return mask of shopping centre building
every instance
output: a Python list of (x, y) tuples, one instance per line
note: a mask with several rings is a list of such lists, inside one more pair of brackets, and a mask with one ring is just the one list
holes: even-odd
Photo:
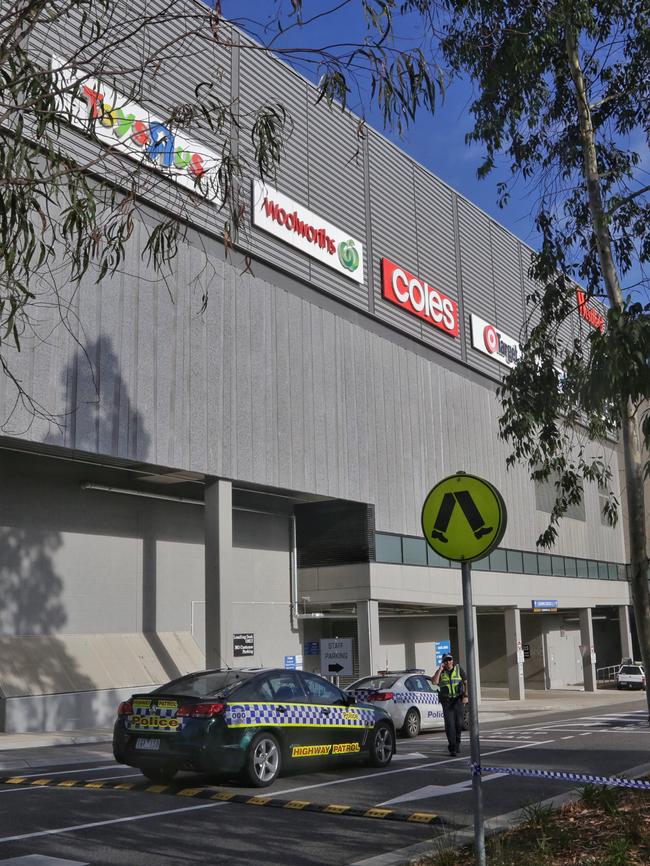
[[(352, 675), (405, 667), (432, 670), (438, 642), (464, 655), (460, 570), (428, 549), (419, 522), (424, 497), (436, 482), (459, 469), (485, 477), (502, 492), (509, 519), (501, 546), (472, 569), (481, 687), (521, 700), (529, 689), (596, 688), (596, 669), (636, 655), (623, 525), (612, 527), (601, 517), (598, 488), (585, 482), (583, 502), (563, 521), (554, 550), (539, 552), (535, 543), (550, 514), (552, 487), (532, 484), (524, 467), (505, 468), (509, 447), (498, 438), (498, 382), (518, 357), (527, 319), (530, 248), (410, 157), (350, 114), (318, 102), (314, 85), (266, 52), (248, 50), (243, 35), (232, 49), (197, 40), (191, 63), (161, 63), (141, 94), (105, 123), (97, 145), (84, 130), (99, 105), (132, 89), (129, 74), (95, 81), (62, 134), (80, 156), (111, 147), (114, 183), (135, 166), (150, 180), (123, 265), (99, 283), (90, 271), (79, 286), (57, 286), (67, 305), (64, 324), (57, 304), (39, 304), (36, 337), (26, 336), (14, 367), (30, 394), (58, 420), (56, 424), (15, 405), (10, 382), (0, 383), (0, 416), (8, 420), (0, 443), (0, 703), (0, 730), (51, 730), (109, 723), (122, 696), (202, 666), (295, 664), (321, 671), (320, 639), (352, 639)], [(207, 185), (219, 147), (217, 133), (199, 124), (162, 142), (157, 130), (174, 105), (192, 99), (203, 69), (219, 67), (224, 98), (235, 99), (243, 118), (264, 101), (281, 101), (292, 116), (292, 131), (273, 179), (246, 178), (246, 221), (232, 250), (223, 241), (225, 216)], [(148, 227), (167, 216), (171, 191), (191, 208), (192, 219), (164, 278), (154, 274), (143, 252)], [(595, 302), (577, 296), (575, 315), (565, 325), (567, 341), (600, 325), (602, 313)], [(250, 137), (243, 122), (229, 131), (240, 154), (251, 156)], [(65, 37), (34, 46), (43, 58), (66, 53)], [(618, 484), (622, 462), (615, 442), (605, 448)]]

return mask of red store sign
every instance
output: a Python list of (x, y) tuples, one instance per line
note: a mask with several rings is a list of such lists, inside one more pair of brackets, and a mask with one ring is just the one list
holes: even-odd
[(593, 327), (601, 331), (601, 334), (605, 329), (605, 317), (597, 310), (588, 304), (586, 294), (580, 290), (576, 290), (577, 304), (578, 311), (582, 318), (586, 321)]
[(438, 290), (429, 286), (427, 282), (415, 276), (384, 257), (382, 263), (382, 291), (384, 298), (401, 307), (411, 314), (420, 318), (432, 325), (455, 337), (459, 335), (458, 304)]

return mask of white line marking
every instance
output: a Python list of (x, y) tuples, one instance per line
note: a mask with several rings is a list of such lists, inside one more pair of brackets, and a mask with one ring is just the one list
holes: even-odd
[[(31, 785), (6, 788), (0, 788), (0, 794), (9, 793), (13, 793), (18, 791), (33, 790), (46, 790), (50, 788), (57, 787), (56, 785), (47, 786)], [(139, 773), (135, 773), (133, 774), (122, 774), (114, 776), (102, 777), (98, 777), (94, 779), (78, 780), (81, 781), (102, 781), (106, 780), (130, 778), (142, 775)], [(79, 790), (83, 790), (83, 787), (72, 786)], [(41, 777), (37, 776), (37, 778), (49, 778), (45, 776)]]
[[(418, 771), (432, 767), (435, 767), (469, 761), (469, 756), (460, 757), (420, 764), (414, 767), (407, 767), (394, 770), (380, 771), (359, 776), (308, 785), (287, 789), (277, 790), (277, 796), (334, 785), (366, 780), (382, 776), (400, 773)], [(482, 758), (494, 755), (551, 743), (555, 740), (544, 740), (546, 741), (532, 742), (505, 749), (501, 749), (481, 754)]]
[(571, 736), (565, 736), (560, 738), (561, 740), (565, 740), (572, 739), (573, 737), (573, 735), (569, 735)]
[(0, 838), (0, 844), (3, 843), (60, 834), (110, 825), (130, 822), (168, 815), (227, 805), (227, 802), (212, 802), (210, 803), (176, 809), (165, 810), (147, 814), (114, 819), (71, 826)]
[[(429, 785), (406, 793), (378, 804), (381, 807), (383, 807), (416, 800), (428, 799), (468, 791), (472, 786), (473, 782), (471, 778), (463, 781), (449, 785)], [(482, 783), (498, 778), (503, 779), (504, 775), (500, 773), (494, 773), (488, 775), (482, 776)]]
[(49, 778), (50, 776), (61, 775), (70, 775), (83, 772), (95, 772), (107, 769), (114, 769), (117, 767), (123, 767), (128, 770), (128, 765), (118, 764), (114, 762), (110, 765), (95, 767), (89, 767), (78, 769), (70, 769), (61, 771), (57, 771), (49, 773), (32, 773), (28, 774), (20, 773), (15, 773), (10, 777), (31, 778)]

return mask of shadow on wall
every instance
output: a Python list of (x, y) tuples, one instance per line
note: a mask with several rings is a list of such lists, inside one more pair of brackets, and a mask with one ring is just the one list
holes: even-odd
[(144, 426), (142, 414), (132, 405), (127, 384), (120, 371), (120, 361), (115, 351), (112, 339), (106, 335), (100, 335), (98, 339), (78, 348), (73, 359), (64, 370), (61, 377), (61, 385), (66, 395), (64, 430), (48, 434), (44, 441), (50, 444), (61, 445), (93, 453), (103, 453), (128, 459), (147, 460), (150, 451), (151, 439)]
[[(127, 383), (121, 374), (120, 361), (109, 336), (103, 334), (79, 349), (62, 375), (62, 384), (67, 396), (65, 442), (68, 446), (84, 451), (143, 461), (149, 457), (151, 438), (145, 428), (142, 413), (132, 404)], [(142, 536), (142, 630), (147, 641), (170, 679), (181, 674), (157, 633), (156, 610), (157, 605), (156, 548), (155, 530), (146, 515), (141, 520), (140, 529)], [(60, 443), (61, 436), (47, 436), (46, 442)], [(89, 500), (101, 507), (104, 501), (100, 499)], [(98, 494), (98, 496), (119, 496), (119, 494)]]
[[(32, 530), (21, 527), (0, 527), (0, 646), (0, 697), (7, 698), (70, 691), (68, 684), (74, 680), (78, 689), (93, 689), (93, 683), (80, 673), (77, 663), (66, 651), (64, 645), (52, 635), (65, 629), (66, 615), (61, 599), (63, 582), (54, 569), (53, 558), (62, 545), (61, 534), (51, 531)], [(31, 707), (30, 729), (35, 730), (52, 729), (52, 725), (62, 727), (66, 724), (65, 711), (59, 712), (51, 705), (42, 702)], [(6, 705), (1, 701), (0, 730), (5, 730)], [(44, 636), (52, 636), (47, 642)]]

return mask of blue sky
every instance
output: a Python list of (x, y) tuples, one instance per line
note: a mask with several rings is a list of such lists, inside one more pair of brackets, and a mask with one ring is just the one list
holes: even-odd
[[(359, 89), (351, 93), (348, 107), (439, 177), (532, 247), (537, 247), (538, 236), (533, 222), (537, 206), (535, 187), (529, 188), (520, 180), (512, 189), (510, 201), (505, 208), (498, 208), (496, 187), (499, 180), (508, 180), (510, 175), (505, 163), (483, 180), (477, 180), (476, 173), (482, 161), (483, 152), (481, 146), (465, 144), (465, 135), (471, 128), (472, 119), (469, 110), (472, 99), (472, 86), (466, 81), (456, 81), (449, 85), (444, 98), (439, 101), (433, 114), (423, 110), (419, 113), (414, 124), (402, 136), (383, 128), (381, 117), (371, 104), (368, 92), (361, 78)], [(319, 12), (337, 5), (342, 0), (303, 0), (304, 18), (314, 17), (311, 24), (300, 29), (294, 28), (277, 35), (277, 13), (280, 9), (286, 26), (291, 20), (286, 14), (291, 8), (290, 0), (221, 0), (224, 17), (234, 20), (266, 44), (273, 38), (275, 47), (317, 47), (360, 41), (366, 29), (358, 2), (341, 3), (342, 8), (334, 15), (318, 17)], [(403, 48), (420, 44), (423, 35), (414, 20), (400, 20), (396, 47)], [(650, 152), (641, 137), (634, 143), (642, 156), (644, 166), (650, 173)], [(313, 65), (293, 62), (311, 80), (317, 80), (317, 70)], [(637, 281), (640, 275), (637, 270), (624, 281), (628, 285)], [(643, 294), (647, 301), (650, 291), (646, 288)]]

